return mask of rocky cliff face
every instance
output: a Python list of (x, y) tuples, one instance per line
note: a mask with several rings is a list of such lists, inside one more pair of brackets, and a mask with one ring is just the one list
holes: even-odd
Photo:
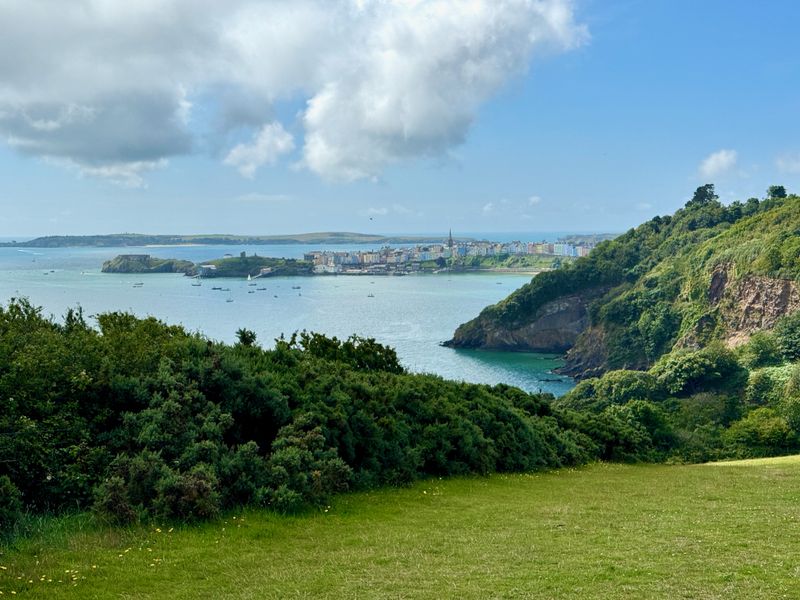
[(710, 305), (718, 309), (718, 320), (723, 329), (725, 342), (730, 346), (736, 346), (746, 342), (752, 333), (773, 328), (781, 317), (800, 309), (800, 291), (795, 281), (754, 275), (749, 275), (735, 280), (732, 266), (726, 265), (715, 269), (712, 275), (708, 297)]
[(451, 347), (493, 349), (519, 351), (564, 352), (573, 346), (581, 333), (589, 327), (588, 303), (605, 290), (595, 289), (579, 294), (567, 295), (543, 304), (530, 320), (522, 323), (502, 324), (483, 315), (459, 327), (451, 340), (444, 344)]

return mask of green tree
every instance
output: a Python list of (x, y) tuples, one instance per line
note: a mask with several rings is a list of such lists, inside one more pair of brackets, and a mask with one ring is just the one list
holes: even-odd
[(255, 343), (257, 338), (256, 333), (251, 330), (245, 328), (241, 328), (236, 331), (237, 340), (239, 344), (243, 346), (253, 346)]
[(787, 197), (787, 193), (785, 187), (781, 185), (770, 185), (767, 191), (767, 197), (770, 199), (781, 199)]
[(715, 192), (715, 185), (710, 183), (698, 187), (695, 191), (691, 200), (686, 204), (686, 208), (702, 207), (712, 203), (718, 199), (718, 197)]

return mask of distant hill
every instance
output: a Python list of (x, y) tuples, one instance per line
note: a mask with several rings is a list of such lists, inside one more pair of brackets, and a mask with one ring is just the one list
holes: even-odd
[(610, 241), (601, 242), (590, 255), (554, 271), (543, 273), (502, 301), (483, 310), (478, 317), (460, 326), (447, 344), (454, 347), (567, 352), (566, 373), (582, 377), (597, 375), (612, 369), (641, 369), (650, 366), (663, 354), (679, 348), (699, 348), (717, 339), (732, 347), (745, 343), (753, 332), (772, 328), (780, 317), (800, 309), (800, 197), (754, 199), (725, 206), (718, 201), (712, 185), (699, 187), (693, 199), (671, 216), (658, 216)]
[[(22, 242), (10, 242), (0, 244), (7, 247), (29, 247), (42, 248), (65, 247), (115, 247), (159, 245), (255, 245), (278, 244), (393, 244), (416, 243), (434, 243), (443, 241), (443, 236), (390, 236), (345, 232), (316, 232), (299, 234), (260, 236), (230, 235), (226, 234), (180, 235), (154, 235), (130, 233), (78, 236), (45, 236)], [(471, 238), (459, 238), (458, 241), (469, 241)]]

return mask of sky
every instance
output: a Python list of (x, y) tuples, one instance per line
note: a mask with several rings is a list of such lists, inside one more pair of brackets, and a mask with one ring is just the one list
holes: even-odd
[(683, 205), (697, 186), (713, 182), (723, 202), (763, 195), (770, 184), (800, 193), (800, 57), (795, 40), (800, 4), (793, 0), (383, 0), (73, 0), (0, 0), (0, 237), (129, 232), (270, 234), (321, 231), (384, 233), (580, 231), (618, 232)]

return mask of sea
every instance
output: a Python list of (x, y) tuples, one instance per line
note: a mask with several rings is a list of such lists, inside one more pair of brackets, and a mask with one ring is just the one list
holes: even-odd
[[(460, 324), (476, 316), (486, 306), (505, 298), (508, 294), (530, 281), (529, 275), (499, 273), (427, 274), (400, 276), (339, 276), (259, 278), (252, 287), (245, 279), (205, 279), (196, 287), (194, 279), (178, 274), (102, 274), (102, 263), (120, 254), (149, 254), (155, 257), (185, 259), (197, 262), (244, 253), (297, 259), (310, 250), (367, 250), (369, 245), (294, 245), (223, 246), (217, 245), (105, 248), (0, 248), (0, 302), (5, 304), (12, 298), (26, 297), (46, 314), (60, 320), (68, 308), (81, 306), (87, 316), (110, 311), (126, 311), (141, 316), (152, 316), (170, 324), (178, 324), (214, 340), (234, 342), (237, 328), (253, 329), (262, 347), (272, 347), (276, 338), (304, 330), (345, 338), (352, 334), (372, 338), (395, 349), (403, 365), (411, 371), (438, 375), (448, 379), (487, 384), (507, 383), (531, 392), (545, 391), (560, 397), (575, 385), (572, 379), (552, 373), (562, 362), (558, 355), (453, 349), (440, 346)], [(556, 234), (536, 238), (520, 237), (512, 239), (549, 239)], [(230, 291), (211, 290), (220, 286)]]

